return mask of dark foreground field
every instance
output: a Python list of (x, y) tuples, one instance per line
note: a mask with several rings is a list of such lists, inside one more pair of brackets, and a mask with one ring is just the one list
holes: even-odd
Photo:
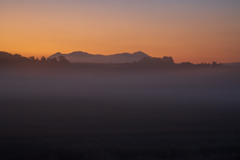
[(17, 69), (2, 70), (0, 80), (1, 87), (0, 96), (0, 159), (54, 159), (114, 159), (164, 159), (177, 160), (181, 159), (218, 160), (240, 159), (240, 83), (240, 69), (223, 68), (222, 69), (200, 70), (142, 71), (123, 71), (115, 70), (107, 71), (59, 70), (33, 70)]
[(184, 160), (238, 160), (240, 157), (240, 140), (239, 135), (235, 134), (156, 134), (144, 135), (133, 134), (131, 135), (105, 135), (91, 136), (65, 137), (29, 138), (7, 139), (1, 140), (0, 151), (1, 159), (32, 160), (34, 159), (39, 160), (45, 159), (58, 160), (63, 160), (67, 159), (76, 160), (80, 159), (87, 160), (119, 160), (123, 159), (132, 160)]

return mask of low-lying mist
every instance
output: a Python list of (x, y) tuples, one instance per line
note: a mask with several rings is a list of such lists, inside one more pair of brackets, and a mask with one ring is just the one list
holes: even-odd
[(113, 70), (109, 71), (93, 70), (61, 70), (57, 69), (45, 70), (9, 70), (1, 71), (0, 83), (1, 83), (0, 99), (2, 104), (0, 110), (1, 127), (1, 136), (18, 135), (75, 135), (89, 133), (93, 134), (104, 133), (138, 133), (187, 132), (235, 132), (240, 131), (238, 124), (240, 120), (240, 101), (239, 97), (240, 89), (240, 77), (239, 70), (234, 69), (167, 70), (157, 71), (149, 70), (139, 71), (131, 70), (125, 71)]
[(239, 82), (240, 76), (237, 71), (234, 72), (226, 70), (215, 70), (167, 71), (152, 71), (137, 72), (131, 71), (125, 73), (123, 72), (100, 72), (102, 71), (94, 72), (93, 71), (87, 72), (70, 72), (65, 70), (62, 72), (58, 70), (30, 72), (21, 70), (17, 72), (10, 71), (8, 72), (2, 72), (0, 77), (1, 89), (0, 96), (6, 98), (29, 98), (27, 99), (35, 98), (39, 99), (48, 98), (94, 98), (101, 98), (108, 99), (112, 98), (123, 99), (135, 99), (140, 101), (143, 98), (154, 100), (159, 100), (163, 98), (175, 99), (176, 98), (187, 99), (191, 100), (195, 99), (221, 101), (225, 100), (228, 101), (238, 101), (238, 98), (240, 86)]

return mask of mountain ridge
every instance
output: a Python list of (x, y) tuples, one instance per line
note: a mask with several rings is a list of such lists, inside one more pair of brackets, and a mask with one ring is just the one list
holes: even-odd
[(132, 53), (126, 53), (128, 52), (114, 54), (112, 55), (106, 55), (96, 54), (96, 55), (81, 51), (76, 51), (66, 54), (64, 54), (60, 52), (58, 52), (48, 57), (48, 58), (52, 58), (61, 56), (65, 56), (67, 60), (68, 60), (71, 62), (78, 62), (97, 63), (131, 63), (135, 61), (139, 61), (141, 59), (145, 57), (152, 57), (141, 51), (139, 51)]

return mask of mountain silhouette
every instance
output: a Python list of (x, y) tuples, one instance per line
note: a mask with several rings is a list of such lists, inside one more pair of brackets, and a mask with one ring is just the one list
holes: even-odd
[(99, 54), (95, 55), (80, 51), (76, 51), (68, 54), (63, 54), (59, 52), (58, 52), (54, 54), (47, 58), (52, 58), (62, 56), (66, 57), (68, 61), (72, 62), (76, 62), (95, 63), (131, 63), (135, 61), (139, 61), (141, 59), (145, 57), (150, 57), (150, 56), (143, 52), (139, 51), (131, 54), (132, 53), (120, 53), (112, 55), (101, 55)]

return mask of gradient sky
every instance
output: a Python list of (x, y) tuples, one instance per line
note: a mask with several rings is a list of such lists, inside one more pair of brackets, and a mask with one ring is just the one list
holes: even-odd
[(0, 0), (0, 50), (12, 53), (18, 53), (24, 56), (49, 56), (57, 52), (68, 53), (75, 51), (82, 51), (94, 54), (102, 54), (107, 55), (116, 53), (142, 51), (154, 57), (173, 56), (175, 62), (190, 61), (195, 63), (216, 61), (219, 62), (233, 62), (240, 61), (240, 0), (127, 0)]

